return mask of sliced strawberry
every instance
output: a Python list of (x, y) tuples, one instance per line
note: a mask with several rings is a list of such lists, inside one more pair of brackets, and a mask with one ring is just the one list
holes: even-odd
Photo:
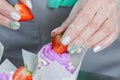
[(26, 69), (28, 68), (21, 66), (23, 67), (19, 67), (15, 72), (12, 78), (14, 80), (32, 80), (32, 74), (29, 72), (30, 71)]
[(52, 48), (56, 53), (61, 54), (67, 51), (67, 46), (62, 44), (61, 42), (62, 34), (60, 34), (55, 36), (54, 36), (52, 40)]
[(29, 8), (24, 4), (20, 3), (21, 4), (17, 4), (16, 3), (15, 8), (19, 13), (21, 15), (21, 19), (18, 21), (25, 21), (32, 20), (34, 17)]

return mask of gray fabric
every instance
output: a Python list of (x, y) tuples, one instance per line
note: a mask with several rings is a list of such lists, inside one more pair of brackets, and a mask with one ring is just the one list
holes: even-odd
[(100, 52), (96, 53), (94, 53), (92, 49), (89, 49), (86, 55), (85, 56), (84, 61), (83, 59), (83, 63), (82, 65), (81, 70), (91, 72), (102, 74), (111, 76), (118, 77), (120, 78), (120, 41), (118, 38), (112, 45)]
[[(21, 53), (21, 49), (23, 48), (27, 50), (32, 52), (37, 53), (40, 48), (45, 44), (51, 41), (51, 38), (50, 33), (54, 28), (59, 26), (67, 17), (71, 9), (72, 8), (61, 8), (52, 10), (52, 9), (47, 8), (47, 0), (32, 0), (33, 4), (33, 9), (32, 11), (35, 17), (35, 19), (31, 21), (20, 23), (22, 24), (20, 30), (16, 31), (11, 30), (4, 27), (0, 27), (0, 40), (4, 45), (5, 46), (4, 55), (2, 59), (3, 60), (6, 58), (8, 58), (17, 66), (23, 65), (22, 57)], [(81, 70), (91, 72), (107, 75), (116, 77), (120, 77), (120, 36), (111, 46), (104, 50), (98, 53), (93, 53), (92, 49), (88, 50), (88, 51), (83, 62)], [(15, 1), (15, 0), (8, 0), (13, 4), (17, 3)]]

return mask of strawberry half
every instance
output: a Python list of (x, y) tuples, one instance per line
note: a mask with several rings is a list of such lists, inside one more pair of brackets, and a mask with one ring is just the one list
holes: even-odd
[(16, 3), (15, 8), (19, 13), (21, 16), (20, 20), (18, 21), (25, 21), (32, 20), (34, 17), (29, 8), (24, 4), (20, 3), (21, 4), (17, 4)]
[(60, 34), (55, 36), (54, 36), (52, 40), (52, 48), (56, 53), (61, 54), (65, 52), (67, 52), (67, 46), (62, 44), (61, 41), (62, 35), (64, 34)]
[(32, 75), (30, 71), (28, 70), (26, 69), (28, 68), (21, 66), (23, 67), (19, 67), (15, 72), (12, 78), (14, 80), (32, 80)]

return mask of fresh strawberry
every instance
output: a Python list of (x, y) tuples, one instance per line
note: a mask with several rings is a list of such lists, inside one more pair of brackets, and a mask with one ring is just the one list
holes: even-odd
[(24, 4), (20, 3), (21, 4), (17, 4), (16, 3), (15, 8), (19, 13), (21, 15), (21, 19), (18, 21), (25, 21), (32, 20), (34, 17), (29, 8)]
[(61, 54), (67, 51), (67, 46), (62, 44), (61, 41), (62, 35), (64, 34), (61, 34), (54, 36), (52, 40), (52, 48), (56, 53)]
[(28, 70), (26, 69), (28, 68), (21, 66), (23, 67), (19, 67), (15, 72), (12, 78), (14, 80), (32, 80), (32, 75), (30, 71)]

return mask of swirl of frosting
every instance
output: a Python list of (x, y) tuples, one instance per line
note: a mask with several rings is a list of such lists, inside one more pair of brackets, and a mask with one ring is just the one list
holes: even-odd
[(10, 80), (10, 75), (11, 77), (10, 73), (4, 72), (5, 73), (1, 73), (0, 76), (0, 80)]
[(71, 61), (70, 54), (66, 53), (60, 54), (58, 54), (52, 50), (52, 45), (50, 44), (52, 43), (48, 44), (42, 47), (42, 48), (39, 53), (41, 58), (49, 63), (54, 62), (52, 61), (56, 61), (60, 63), (60, 64), (65, 66), (65, 68), (71, 72), (75, 71), (73, 69), (73, 65), (71, 68)]

